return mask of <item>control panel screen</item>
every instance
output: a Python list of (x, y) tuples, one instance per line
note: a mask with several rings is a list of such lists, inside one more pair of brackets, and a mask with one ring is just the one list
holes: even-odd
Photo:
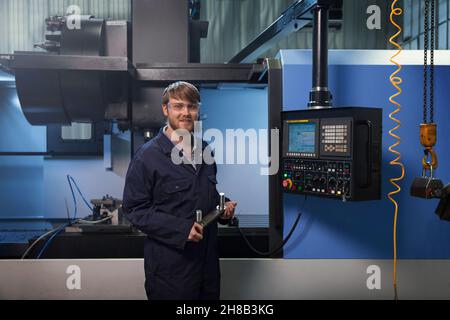
[(315, 153), (316, 133), (316, 123), (289, 123), (289, 146), (288, 148), (289, 152), (302, 153)]

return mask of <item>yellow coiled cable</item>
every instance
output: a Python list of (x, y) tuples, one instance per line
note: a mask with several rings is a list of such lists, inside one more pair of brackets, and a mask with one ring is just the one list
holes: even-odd
[(397, 286), (397, 230), (398, 208), (399, 207), (397, 201), (392, 197), (401, 191), (401, 187), (397, 183), (405, 177), (405, 169), (403, 163), (400, 162), (401, 154), (395, 148), (400, 145), (401, 141), (400, 137), (393, 132), (397, 131), (401, 125), (401, 121), (393, 116), (400, 111), (401, 105), (394, 99), (402, 93), (400, 86), (402, 83), (402, 78), (398, 75), (402, 68), (401, 64), (400, 64), (394, 60), (402, 51), (402, 47), (394, 40), (403, 32), (401, 26), (394, 21), (394, 16), (399, 16), (403, 14), (403, 10), (399, 7), (396, 6), (399, 0), (393, 0), (391, 7), (390, 20), (391, 24), (395, 26), (398, 31), (389, 39), (389, 42), (399, 50), (390, 58), (390, 62), (396, 65), (397, 69), (391, 74), (389, 80), (396, 89), (398, 91), (390, 97), (389, 101), (397, 108), (388, 115), (390, 119), (397, 123), (397, 125), (389, 131), (389, 135), (396, 139), (396, 142), (389, 147), (390, 152), (397, 156), (394, 160), (390, 161), (390, 165), (395, 166), (399, 166), (401, 169), (401, 173), (400, 177), (392, 178), (389, 179), (390, 183), (395, 187), (395, 190), (388, 193), (389, 200), (393, 203), (395, 208), (394, 213), (393, 238), (394, 264), (393, 283), (396, 301), (398, 299)]

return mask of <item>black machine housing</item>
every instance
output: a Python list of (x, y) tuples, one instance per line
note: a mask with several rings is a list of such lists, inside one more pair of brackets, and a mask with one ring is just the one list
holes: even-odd
[(381, 196), (381, 122), (382, 110), (377, 108), (353, 107), (327, 108), (327, 109), (288, 111), (282, 113), (283, 130), (282, 135), (282, 150), (281, 179), (283, 192), (299, 194), (304, 194), (339, 199), (346, 201), (379, 200)]

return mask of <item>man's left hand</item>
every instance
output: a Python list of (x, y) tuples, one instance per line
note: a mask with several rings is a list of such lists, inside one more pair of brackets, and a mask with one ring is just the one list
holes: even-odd
[(222, 219), (230, 219), (234, 217), (235, 209), (237, 205), (237, 202), (231, 201), (227, 201), (229, 202), (225, 202), (225, 209), (224, 213), (220, 216)]

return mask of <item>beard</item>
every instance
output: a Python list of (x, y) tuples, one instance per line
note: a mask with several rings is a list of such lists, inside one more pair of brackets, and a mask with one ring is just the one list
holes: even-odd
[(192, 118), (188, 118), (184, 117), (185, 118), (175, 119), (168, 118), (168, 120), (170, 127), (174, 130), (180, 129), (184, 129), (190, 132), (193, 132), (194, 128), (194, 121)]

